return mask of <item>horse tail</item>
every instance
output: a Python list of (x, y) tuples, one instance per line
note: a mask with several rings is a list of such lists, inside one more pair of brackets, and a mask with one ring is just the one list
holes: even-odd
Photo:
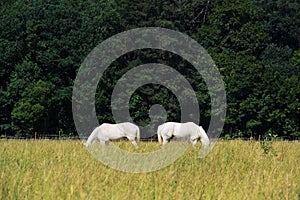
[(199, 126), (198, 131), (198, 133), (201, 139), (201, 141), (203, 145), (204, 146), (208, 147), (210, 145), (210, 141), (207, 135), (202, 126)]
[(86, 147), (90, 146), (92, 144), (93, 140), (95, 140), (97, 136), (98, 130), (99, 127), (95, 128), (91, 134), (88, 138), (88, 139), (85, 144)]
[(162, 129), (161, 124), (159, 127), (158, 125), (157, 135), (159, 144), (163, 143), (162, 142), (161, 129)]
[(140, 140), (140, 130), (138, 126), (137, 129), (137, 137), (136, 135), (137, 138), (138, 143)]

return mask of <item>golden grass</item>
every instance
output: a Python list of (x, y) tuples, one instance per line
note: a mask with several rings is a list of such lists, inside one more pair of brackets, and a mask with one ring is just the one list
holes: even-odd
[[(276, 142), (272, 143), (273, 153), (264, 154), (259, 142), (239, 141), (219, 141), (213, 150), (203, 159), (198, 159), (198, 150), (190, 148), (176, 162), (161, 170), (149, 173), (139, 174), (125, 173), (111, 169), (93, 158), (80, 141), (52, 141), (46, 140), (30, 141), (0, 140), (0, 195), (1, 199), (113, 199), (194, 199), (296, 199), (300, 199), (300, 142)], [(149, 151), (160, 148), (157, 143), (140, 143), (139, 152)], [(128, 141), (116, 142), (120, 148), (128, 149), (135, 152)], [(200, 144), (196, 147), (199, 149)]]

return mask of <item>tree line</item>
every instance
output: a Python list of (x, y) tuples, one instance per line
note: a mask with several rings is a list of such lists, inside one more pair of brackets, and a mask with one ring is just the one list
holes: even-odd
[[(41, 134), (57, 133), (76, 134), (72, 113), (72, 89), (77, 72), (84, 59), (93, 48), (112, 35), (134, 28), (143, 27), (162, 27), (182, 32), (190, 36), (205, 48), (216, 63), (225, 84), (227, 100), (227, 114), (222, 134), (232, 137), (257, 137), (271, 134), (281, 136), (300, 137), (300, 49), (300, 25), (299, 1), (293, 0), (252, 0), (248, 1), (238, 0), (169, 0), (163, 1), (111, 0), (107, 1), (85, 0), (17, 0), (0, 3), (0, 111), (0, 135), (30, 136), (37, 132)], [(191, 65), (180, 57), (167, 51), (151, 49), (143, 49), (127, 53), (112, 63), (100, 81), (103, 87), (98, 87), (96, 95), (96, 110), (99, 122), (114, 122), (110, 106), (111, 93), (119, 78), (126, 72), (136, 66), (147, 63), (162, 63), (173, 67), (186, 77), (195, 90), (201, 110), (201, 124), (207, 129), (211, 115), (210, 98), (204, 80)], [(166, 118), (170, 121), (180, 121), (180, 110), (176, 96), (166, 88), (160, 85), (150, 84), (138, 89), (131, 97), (129, 107), (131, 116), (138, 125), (145, 125), (150, 121), (148, 110), (154, 104), (164, 105), (168, 114)]]

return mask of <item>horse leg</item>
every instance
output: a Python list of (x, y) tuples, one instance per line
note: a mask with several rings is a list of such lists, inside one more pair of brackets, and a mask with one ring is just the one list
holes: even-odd
[(105, 146), (106, 145), (106, 141), (100, 140), (100, 142), (101, 146)]
[(138, 147), (137, 143), (136, 143), (134, 135), (133, 137), (131, 136), (127, 136), (128, 140), (132, 142), (131, 143), (135, 146), (136, 150)]
[(166, 136), (162, 136), (163, 140), (163, 143), (161, 144), (165, 145), (168, 141), (169, 138)]

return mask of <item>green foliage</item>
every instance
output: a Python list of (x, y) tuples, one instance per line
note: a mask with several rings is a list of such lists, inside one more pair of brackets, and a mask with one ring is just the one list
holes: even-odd
[(300, 40), (299, 36), (300, 30), (299, 26), (300, 20), (300, 15), (299, 10), (300, 6), (298, 1), (294, 0), (278, 0), (274, 1), (264, 0), (253, 0), (254, 4), (261, 8), (262, 8), (261, 13), (260, 13), (263, 17), (264, 27), (266, 31), (272, 38), (272, 42), (277, 44), (280, 46), (285, 46), (287, 45), (293, 49), (299, 49), (299, 44)]
[(9, 113), (7, 108), (10, 100), (8, 96), (8, 92), (4, 91), (5, 90), (0, 89), (0, 111), (1, 109), (0, 116), (0, 134), (2, 135), (4, 133), (8, 132), (11, 126), (10, 117), (10, 113)]
[[(283, 43), (269, 43), (274, 41), (274, 35), (266, 32), (268, 16), (264, 16), (265, 12), (264, 7), (257, 7), (254, 1), (228, 1), (217, 1), (212, 8), (211, 14), (208, 17), (207, 23), (199, 28), (194, 36), (202, 44), (208, 49), (224, 77), (224, 81), (226, 85), (228, 105), (225, 130), (234, 136), (242, 130), (241, 136), (252, 136), (257, 138), (271, 130), (282, 136), (287, 136), (296, 133), (300, 129), (294, 124), (299, 124), (299, 120), (289, 115), (293, 113), (299, 116), (299, 110), (293, 109), (290, 105), (300, 104), (297, 99), (299, 88), (299, 62), (290, 63), (294, 46), (287, 46), (281, 47)], [(293, 86), (287, 83), (291, 81), (295, 84)]]
[(47, 120), (49, 110), (48, 109), (51, 102), (49, 98), (51, 93), (51, 91), (49, 87), (46, 83), (42, 81), (38, 81), (27, 86), (22, 94), (21, 99), (16, 103), (12, 112), (12, 118), (13, 130), (19, 135), (29, 135), (34, 133), (32, 132), (47, 132), (47, 127), (49, 123)]
[[(72, 117), (71, 101), (73, 84), (78, 68), (88, 53), (97, 45), (107, 38), (122, 31), (137, 27), (156, 26), (178, 30), (191, 36), (207, 49), (218, 67), (226, 86), (227, 103), (227, 114), (224, 131), (228, 138), (243, 137), (257, 137), (271, 133), (281, 136), (300, 137), (300, 104), (299, 100), (300, 94), (299, 11), (299, 3), (294, 0), (279, 0), (275, 1), (261, 0), (242, 1), (242, 0), (142, 1), (113, 0), (109, 1), (79, 0), (43, 1), (39, 0), (27, 1), (16, 0), (0, 3), (0, 110), (0, 134), (31, 134), (35, 131), (43, 133), (57, 133), (62, 130), (66, 133), (76, 133)], [(207, 128), (211, 116), (219, 111), (211, 111), (210, 95), (202, 78), (191, 65), (178, 56), (166, 51), (143, 49), (125, 54), (112, 63), (100, 81), (96, 96), (96, 110), (99, 122), (114, 122), (110, 106), (111, 94), (115, 85), (120, 77), (129, 70), (136, 66), (147, 63), (160, 63), (171, 66), (185, 76), (195, 90), (201, 110), (201, 124)], [(145, 125), (150, 121), (149, 110), (154, 103), (165, 106), (169, 121), (180, 121), (180, 109), (176, 97), (166, 88), (155, 85), (146, 85), (138, 89), (130, 98), (130, 114), (136, 123)]]

